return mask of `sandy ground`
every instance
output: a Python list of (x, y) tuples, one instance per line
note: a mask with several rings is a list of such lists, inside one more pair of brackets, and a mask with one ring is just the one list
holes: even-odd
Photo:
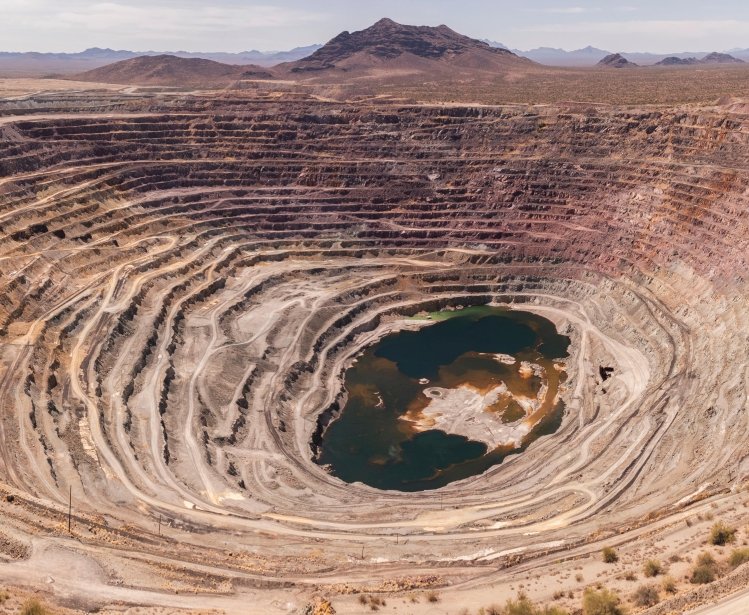
[(8, 78), (0, 78), (0, 97), (6, 100), (17, 98), (27, 98), (31, 96), (54, 92), (89, 92), (98, 90), (115, 92), (131, 89), (127, 86), (106, 84), (98, 84), (68, 80), (52, 79)]

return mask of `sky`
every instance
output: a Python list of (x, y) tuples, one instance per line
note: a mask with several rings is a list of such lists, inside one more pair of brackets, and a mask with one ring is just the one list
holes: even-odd
[(384, 16), (411, 25), (448, 25), (459, 32), (477, 38), (498, 41), (510, 47), (525, 50), (540, 46), (575, 49), (590, 45), (612, 51), (647, 51), (661, 53), (749, 48), (749, 0), (631, 0), (617, 1), (563, 0), (115, 0), (105, 1), (75, 0), (0, 0), (0, 51), (72, 52), (95, 46), (140, 51), (208, 51), (283, 50), (329, 40), (343, 30), (361, 30)]

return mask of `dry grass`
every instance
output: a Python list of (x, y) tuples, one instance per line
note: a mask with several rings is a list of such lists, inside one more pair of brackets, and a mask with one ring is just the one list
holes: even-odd
[(508, 600), (503, 607), (492, 605), (482, 609), (478, 612), (484, 615), (569, 615), (567, 611), (555, 606), (539, 606), (534, 603), (524, 594), (521, 592), (515, 600)]
[(717, 522), (711, 527), (710, 538), (710, 543), (717, 546), (722, 546), (734, 542), (737, 529), (728, 526), (721, 522)]
[(644, 576), (649, 578), (657, 576), (663, 574), (664, 570), (663, 565), (658, 561), (653, 559), (649, 559), (643, 566), (643, 572)]
[(749, 548), (739, 548), (733, 550), (730, 556), (728, 561), (731, 568), (735, 568), (745, 563), (749, 562)]
[(49, 610), (38, 600), (33, 598), (26, 601), (21, 608), (20, 615), (50, 615)]
[(672, 594), (677, 592), (676, 582), (674, 578), (670, 576), (665, 576), (662, 581), (662, 587), (665, 592)]
[(426, 598), (427, 602), (431, 603), (435, 603), (439, 602), (440, 598), (438, 593), (433, 590), (431, 590), (426, 593)]
[(624, 615), (624, 609), (620, 606), (621, 601), (617, 594), (606, 589), (596, 590), (589, 588), (585, 591), (583, 598), (583, 615)]
[(635, 605), (642, 607), (648, 607), (653, 606), (660, 601), (660, 595), (657, 587), (653, 585), (642, 585), (635, 591), (632, 599)]
[(716, 561), (711, 554), (705, 552), (698, 557), (695, 565), (692, 570), (690, 577), (690, 582), (694, 584), (706, 584), (714, 581), (718, 574), (718, 566)]

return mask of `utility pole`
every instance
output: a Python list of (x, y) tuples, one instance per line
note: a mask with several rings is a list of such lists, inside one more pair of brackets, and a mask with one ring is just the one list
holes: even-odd
[(364, 545), (362, 545), (361, 556), (362, 561), (364, 558)]
[(161, 536), (161, 514), (159, 514), (158, 527), (158, 535)]
[(72, 529), (71, 531), (72, 525), (72, 485), (70, 485), (69, 488), (69, 501), (68, 524), (68, 532), (72, 534)]

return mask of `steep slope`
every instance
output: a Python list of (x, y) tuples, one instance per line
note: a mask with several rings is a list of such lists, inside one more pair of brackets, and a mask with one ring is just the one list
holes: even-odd
[(328, 71), (363, 73), (385, 69), (401, 72), (422, 72), (437, 75), (441, 73), (454, 73), (456, 68), (472, 71), (487, 71), (494, 72), (512, 67), (523, 67), (533, 64), (528, 60), (517, 56), (508, 50), (491, 46), (485, 42), (462, 35), (443, 25), (436, 27), (401, 25), (387, 18), (379, 21), (367, 29), (351, 33), (344, 31), (309, 57), (278, 67), (297, 75), (322, 73)]
[(607, 56), (598, 62), (598, 66), (610, 68), (630, 68), (638, 66), (638, 65), (628, 60), (618, 53), (614, 53)]
[[(601, 548), (613, 545), (632, 571), (651, 553), (670, 563), (677, 594), (663, 594), (657, 613), (685, 613), (694, 604), (749, 587), (747, 565), (697, 589), (685, 579), (716, 519), (738, 529), (737, 543), (749, 540), (748, 492), (749, 240), (749, 115), (730, 99), (722, 106), (502, 105), (414, 105), (374, 98), (353, 103), (229, 90), (216, 96), (76, 94), (4, 102), (0, 129), (0, 576), (2, 584), (35, 590), (84, 612), (185, 613), (188, 608), (245, 615), (315, 612), (303, 605), (316, 596), (332, 596), (338, 614), (364, 613), (360, 595), (387, 598), (387, 613), (450, 613), (514, 597), (519, 584), (538, 574), (533, 598), (575, 612), (591, 579), (626, 597), (633, 589), (618, 567), (600, 565)], [(373, 341), (400, 329), (429, 324), (418, 313), (491, 302), (539, 311), (573, 339), (560, 427), (493, 470), (417, 496), (344, 483), (312, 461), (311, 441), (345, 399), (344, 372)], [(662, 71), (580, 71), (614, 83)], [(20, 613), (15, 587), (2, 611)], [(379, 389), (361, 387), (354, 394), (375, 397)], [(730, 553), (711, 549), (722, 566)], [(439, 592), (438, 609), (426, 595)], [(366, 427), (350, 446), (369, 437)]]
[(212, 86), (227, 85), (240, 78), (269, 78), (273, 75), (265, 69), (253, 65), (245, 66), (228, 65), (210, 60), (195, 58), (182, 58), (170, 55), (159, 55), (157, 56), (143, 56), (118, 62), (77, 75), (75, 79), (83, 81), (123, 84), (177, 86)]

